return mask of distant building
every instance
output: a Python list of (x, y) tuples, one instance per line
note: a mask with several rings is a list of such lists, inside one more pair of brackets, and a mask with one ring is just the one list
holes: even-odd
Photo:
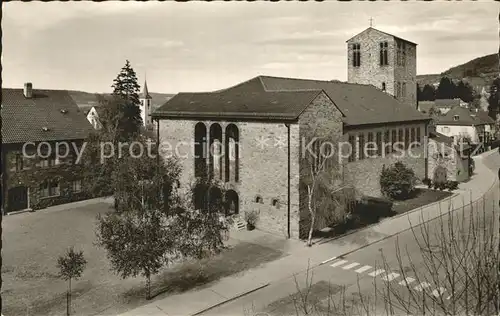
[(494, 131), (494, 120), (489, 117), (485, 112), (477, 110), (478, 109), (472, 111), (466, 108), (458, 106), (455, 106), (444, 115), (436, 118), (435, 121), (436, 131), (446, 136), (456, 138), (465, 138), (469, 140), (472, 145), (487, 144), (491, 141)]
[(87, 119), (93, 127), (94, 129), (98, 130), (102, 128), (102, 124), (100, 120), (100, 117), (102, 117), (102, 106), (93, 106), (88, 112), (86, 116), (88, 118)]
[[(35, 210), (58, 204), (66, 203), (87, 198), (88, 194), (84, 191), (82, 166), (77, 159), (77, 151), (81, 149), (83, 140), (92, 132), (92, 127), (86, 119), (68, 92), (64, 90), (51, 90), (33, 89), (31, 83), (26, 83), (23, 89), (2, 89), (2, 209), (4, 213), (26, 210)], [(56, 143), (69, 145), (61, 145), (57, 148)], [(59, 148), (59, 157), (55, 154)]]
[(415, 109), (417, 108), (416, 54), (417, 44), (370, 27), (364, 31), (356, 35), (347, 41), (348, 47), (348, 83), (370, 84), (390, 94), (395, 97), (403, 103)]
[(440, 133), (430, 130), (428, 138), (428, 159), (429, 177), (431, 180), (442, 177), (441, 180), (450, 180), (462, 182), (466, 181), (470, 178), (469, 169), (470, 159), (469, 161), (471, 147), (466, 143), (459, 144), (457, 140), (452, 137), (448, 137)]
[(147, 83), (145, 80), (144, 84), (143, 91), (140, 96), (140, 102), (141, 116), (144, 126), (147, 127), (152, 125), (152, 121), (151, 114), (153, 112), (152, 105), (152, 98), (148, 90)]

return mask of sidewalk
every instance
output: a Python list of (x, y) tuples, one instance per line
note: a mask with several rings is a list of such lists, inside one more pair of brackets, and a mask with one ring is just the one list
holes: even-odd
[(168, 315), (172, 316), (195, 315), (201, 312), (264, 287), (270, 283), (291, 277), (295, 274), (305, 271), (308, 267), (308, 260), (310, 267), (324, 264), (334, 257), (342, 256), (374, 243), (395, 235), (414, 226), (438, 217), (448, 211), (451, 204), (454, 209), (478, 200), (497, 183), (496, 171), (491, 171), (482, 160), (494, 153), (498, 155), (498, 150), (492, 150), (474, 158), (476, 163), (475, 175), (469, 182), (460, 184), (458, 193), (447, 199), (409, 212), (396, 217), (388, 218), (376, 224), (345, 236), (309, 247), (297, 248), (288, 256), (261, 266), (238, 275), (224, 278), (209, 287), (167, 297), (122, 314), (121, 316), (144, 315)]

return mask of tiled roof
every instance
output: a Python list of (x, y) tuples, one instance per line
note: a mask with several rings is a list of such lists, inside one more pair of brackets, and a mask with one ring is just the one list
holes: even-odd
[(392, 37), (401, 41), (402, 41), (415, 45), (419, 45), (415, 43), (402, 38), (396, 36), (392, 34), (382, 31), (379, 30), (372, 27), (370, 27), (355, 35), (346, 41), (347, 42), (349, 41), (355, 37), (369, 30), (373, 30), (381, 33)]
[(427, 114), (429, 114), (431, 110), (435, 105), (434, 101), (419, 101), (418, 104), (418, 108), (420, 112)]
[(460, 106), (460, 99), (436, 99), (434, 102), (435, 106), (439, 108), (445, 108), (450, 107)]
[(485, 124), (495, 124), (495, 120), (488, 115), (488, 112), (483, 111), (481, 110), (477, 110), (479, 111), (475, 112), (476, 116)]
[(326, 81), (259, 76), (229, 88), (213, 92), (201, 93), (179, 93), (153, 113), (153, 117), (191, 117), (200, 116), (231, 117), (244, 119), (252, 117), (266, 119), (297, 119), (302, 112), (319, 93), (323, 90), (344, 115), (344, 123), (348, 125), (375, 124), (409, 121), (424, 121), (430, 119), (416, 110), (404, 104), (373, 86), (347, 83), (336, 81)]
[(2, 119), (2, 143), (21, 143), (26, 142), (84, 139), (93, 130), (90, 124), (68, 92), (63, 90), (43, 90), (33, 89), (33, 97), (29, 99), (25, 98), (23, 93), (23, 89), (2, 89), (2, 107), (1, 111)]
[[(468, 109), (460, 106), (456, 106), (451, 109), (444, 115), (436, 118), (436, 125), (455, 125), (464, 126), (492, 124), (495, 122), (490, 118), (491, 120), (486, 119), (480, 112), (472, 112)], [(455, 119), (456, 115), (459, 118)]]

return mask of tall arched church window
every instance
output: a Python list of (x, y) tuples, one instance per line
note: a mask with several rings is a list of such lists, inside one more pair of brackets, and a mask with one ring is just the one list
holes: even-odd
[(226, 173), (225, 180), (227, 182), (239, 182), (239, 132), (238, 127), (234, 124), (229, 124), (226, 128), (226, 132), (225, 147), (227, 150), (225, 157), (225, 175)]
[(194, 161), (195, 177), (205, 177), (207, 174), (207, 170), (206, 168), (207, 164), (206, 160), (207, 156), (206, 154), (207, 148), (207, 129), (204, 123), (200, 122), (195, 125), (194, 139), (195, 137), (194, 152)]

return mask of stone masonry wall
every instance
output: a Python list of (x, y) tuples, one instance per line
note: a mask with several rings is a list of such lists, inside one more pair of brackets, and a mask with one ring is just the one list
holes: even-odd
[(421, 142), (421, 146), (411, 149), (411, 156), (408, 152), (400, 153), (394, 153), (371, 158), (365, 158), (360, 160), (349, 162), (345, 159), (345, 166), (344, 175), (347, 180), (353, 183), (358, 192), (365, 195), (380, 197), (381, 195), (379, 180), (383, 166), (389, 166), (398, 161), (402, 162), (407, 166), (413, 169), (417, 177), (421, 180), (425, 177), (425, 153), (424, 146), (425, 124), (411, 124), (366, 128), (359, 128), (352, 130), (345, 134), (345, 139), (347, 142), (347, 136), (350, 135), (358, 136), (363, 133), (366, 141), (368, 132), (373, 132), (375, 142), (377, 132), (382, 132), (382, 140), (384, 140), (384, 131), (389, 130), (391, 139), (392, 130), (396, 130), (414, 127), (420, 128)]
[[(382, 88), (382, 82), (386, 82), (386, 92), (395, 96), (394, 76), (395, 42), (392, 36), (370, 29), (359, 34), (348, 41), (348, 82), (353, 83), (366, 84), (370, 84), (380, 89)], [(383, 40), (388, 42), (388, 65), (381, 66), (379, 56), (380, 44)], [(352, 44), (359, 43), (361, 54), (361, 62), (359, 67), (353, 67), (353, 53)]]
[[(230, 188), (235, 190), (239, 196), (239, 213), (242, 220), (245, 211), (256, 210), (260, 213), (257, 228), (286, 237), (287, 233), (287, 143), (287, 128), (284, 123), (256, 122), (234, 122), (218, 121), (223, 130), (230, 122), (238, 126), (239, 136), (239, 183), (233, 183)], [(174, 147), (178, 144), (192, 144), (194, 140), (194, 127), (200, 121), (190, 120), (160, 120), (160, 126), (159, 131), (162, 148)], [(291, 124), (290, 129), (291, 155), (291, 172), (292, 176), (291, 183), (291, 237), (298, 237), (298, 162), (299, 148), (298, 144), (299, 134), (297, 124)], [(182, 169), (180, 178), (182, 190), (185, 194), (194, 180), (194, 151), (193, 146), (181, 145), (179, 150), (178, 159)], [(211, 121), (203, 121), (209, 131)], [(257, 195), (263, 200), (260, 204), (256, 200)], [(168, 151), (163, 150), (162, 154), (165, 158)], [(278, 202), (272, 205), (273, 200)]]
[[(404, 66), (399, 66), (397, 62), (397, 42), (394, 37), (383, 33), (373, 29), (369, 29), (348, 40), (348, 82), (363, 84), (370, 84), (382, 90), (382, 83), (385, 82), (386, 86), (386, 92), (394, 96), (396, 96), (397, 82), (406, 82), (406, 95), (402, 95), (399, 99), (404, 103), (415, 108), (417, 107), (416, 92), (416, 46), (405, 41), (406, 49), (406, 62)], [(380, 42), (388, 41), (388, 65), (380, 66)], [(360, 44), (361, 58), (361, 62), (359, 67), (353, 67), (353, 50), (352, 43)]]
[[(301, 115), (299, 119), (300, 128), (301, 152), (300, 162), (301, 166), (300, 171), (300, 176), (302, 183), (300, 193), (300, 230), (302, 239), (306, 237), (310, 226), (309, 222), (310, 216), (307, 205), (308, 205), (307, 181), (311, 168), (312, 159), (306, 156), (311, 150), (314, 155), (321, 154), (321, 152), (314, 151), (309, 144), (315, 137), (320, 138), (325, 142), (328, 142), (334, 145), (333, 151), (334, 156), (329, 159), (334, 161), (338, 155), (338, 149), (343, 138), (343, 129), (342, 114), (327, 96), (322, 92)], [(326, 215), (325, 217), (332, 217), (328, 214), (317, 213), (315, 229), (322, 229), (325, 225), (332, 224), (325, 221), (322, 215)], [(341, 212), (345, 211), (340, 205), (337, 209), (331, 210), (333, 212)], [(340, 174), (342, 171), (341, 164), (335, 163), (334, 168), (338, 166)]]
[[(4, 159), (2, 163), (3, 173), (3, 184), (5, 185), (2, 198), (5, 212), (9, 210), (9, 189), (20, 186), (26, 187), (28, 195), (28, 209), (37, 210), (52, 206), (81, 200), (90, 198), (90, 194), (85, 191), (83, 169), (82, 163), (77, 165), (65, 162), (58, 165), (47, 167), (36, 166), (36, 163), (41, 159), (35, 158), (27, 158), (24, 162), (24, 168), (21, 170), (16, 170), (16, 155), (22, 155), (21, 146), (5, 146), (2, 159)], [(59, 196), (45, 197), (40, 197), (40, 184), (47, 180), (57, 180), (59, 184), (60, 192)], [(81, 192), (73, 192), (73, 181), (81, 179), (82, 183)], [(77, 148), (81, 148), (79, 144)]]
[(459, 153), (454, 149), (434, 140), (430, 139), (428, 145), (428, 169), (429, 167), (428, 178), (433, 179), (435, 169), (439, 166), (446, 168), (447, 172), (447, 179), (461, 182), (469, 179), (468, 166), (468, 158), (464, 157), (460, 157)]

